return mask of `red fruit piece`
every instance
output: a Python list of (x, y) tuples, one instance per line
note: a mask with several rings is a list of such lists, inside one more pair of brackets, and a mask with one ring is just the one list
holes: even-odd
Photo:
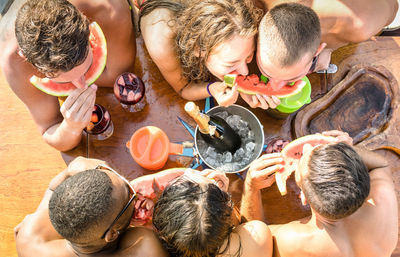
[(89, 131), (93, 129), (94, 128), (94, 124), (91, 122), (87, 125), (86, 130), (88, 130)]
[(247, 78), (251, 84), (256, 85), (260, 82), (259, 77), (255, 74), (250, 74), (252, 75), (247, 76)]
[(97, 123), (99, 119), (98, 118), (97, 114), (96, 113), (92, 113), (91, 120), (92, 123)]

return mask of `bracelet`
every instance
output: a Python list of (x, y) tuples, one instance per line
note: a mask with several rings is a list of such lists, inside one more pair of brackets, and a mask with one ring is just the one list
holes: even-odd
[(212, 96), (214, 96), (210, 93), (209, 89), (209, 86), (214, 83), (216, 82), (210, 82), (208, 83), (206, 88), (209, 95)]

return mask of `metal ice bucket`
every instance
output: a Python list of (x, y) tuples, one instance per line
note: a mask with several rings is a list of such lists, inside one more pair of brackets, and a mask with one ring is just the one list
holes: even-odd
[[(241, 117), (244, 121), (248, 122), (248, 127), (249, 125), (250, 130), (254, 132), (255, 144), (255, 148), (249, 161), (246, 166), (239, 170), (230, 171), (225, 173), (233, 173), (240, 172), (246, 170), (249, 166), (251, 162), (258, 158), (261, 154), (263, 149), (264, 141), (264, 134), (262, 125), (258, 119), (251, 111), (246, 108), (235, 104), (228, 107), (217, 106), (210, 109), (206, 114), (213, 114), (221, 112), (226, 111), (231, 115), (237, 115)], [(216, 170), (216, 167), (214, 167), (208, 163), (206, 161), (203, 153), (199, 151), (198, 144), (198, 140), (201, 136), (197, 125), (195, 132), (195, 139), (194, 137), (195, 147), (197, 152), (202, 161), (209, 167)]]

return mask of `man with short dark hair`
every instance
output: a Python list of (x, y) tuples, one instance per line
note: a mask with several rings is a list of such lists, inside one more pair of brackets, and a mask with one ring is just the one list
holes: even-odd
[[(308, 143), (304, 147), (302, 156), (295, 172), (296, 183), (301, 189), (301, 200), (304, 205), (309, 204), (313, 215), (301, 220), (281, 225), (269, 225), (274, 238), (274, 256), (290, 257), (315, 256), (357, 256), (361, 257), (370, 256), (382, 257), (391, 255), (397, 245), (398, 235), (398, 215), (396, 195), (388, 163), (379, 155), (361, 148), (352, 146), (352, 139), (345, 133), (338, 131), (330, 131), (322, 134), (338, 137), (337, 143), (312, 147)], [(281, 153), (262, 156), (250, 166), (245, 183), (241, 209), (241, 214), (248, 220), (265, 220), (261, 200), (260, 189), (271, 186), (275, 176), (270, 176), (283, 167)]]
[[(257, 47), (256, 60), (261, 73), (269, 78), (269, 83), (278, 88), (287, 84), (298, 81), (307, 74), (328, 68), (331, 58), (331, 53), (336, 49), (350, 43), (356, 43), (364, 41), (379, 33), (384, 27), (392, 22), (396, 15), (398, 4), (398, 0), (333, 0), (329, 1), (279, 0), (261, 0), (266, 12), (259, 25), (259, 31)], [(266, 108), (270, 107), (260, 103), (255, 96), (242, 95), (252, 108), (259, 107)]]
[(43, 199), (35, 213), (27, 216), (15, 229), (15, 234), (17, 250), (19, 256), (126, 256), (152, 256), (156, 257), (167, 256), (158, 239), (152, 230), (141, 227), (130, 227), (137, 202), (136, 193), (131, 184), (115, 171), (107, 166), (101, 161), (93, 159), (77, 158), (61, 173), (51, 181)]
[[(133, 71), (135, 61), (136, 49), (135, 28), (133, 22), (133, 13), (130, 6), (131, 0), (99, 0), (95, 1), (85, 0), (15, 0), (0, 21), (0, 67), (8, 83), (16, 95), (22, 100), (29, 110), (46, 143), (61, 151), (70, 150), (80, 142), (83, 129), (89, 124), (96, 96), (97, 86), (106, 87), (112, 87), (117, 76), (125, 71)], [(92, 86), (88, 87), (85, 80), (85, 75), (93, 63), (93, 56), (89, 43), (89, 23), (96, 21), (104, 33), (107, 44), (107, 59), (104, 71)], [(56, 83), (71, 83), (77, 88), (68, 97), (60, 108), (58, 99), (41, 91), (30, 83), (30, 78), (35, 75), (40, 78), (47, 78)]]

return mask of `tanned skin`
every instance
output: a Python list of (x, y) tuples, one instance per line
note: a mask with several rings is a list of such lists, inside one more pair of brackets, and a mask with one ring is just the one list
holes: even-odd
[[(86, 251), (61, 237), (55, 230), (50, 221), (48, 210), (49, 199), (51, 198), (52, 192), (60, 183), (70, 176), (87, 169), (93, 169), (99, 164), (105, 162), (94, 159), (89, 159), (78, 157), (62, 172), (51, 181), (39, 206), (33, 214), (27, 215), (23, 221), (14, 229), (18, 256), (43, 256), (41, 257), (52, 256), (68, 257), (77, 256), (151, 256), (157, 257), (168, 256), (162, 247), (160, 242), (155, 234), (152, 230), (146, 228), (140, 227), (129, 228), (123, 232), (117, 238), (110, 242), (106, 242), (108, 235), (106, 238), (93, 243), (94, 249), (98, 246), (99, 250), (107, 245), (110, 246), (107, 251)], [(130, 219), (129, 215), (132, 215), (133, 203), (127, 213), (121, 216), (119, 223), (124, 224), (129, 223)], [(116, 212), (123, 208), (124, 202), (121, 201), (121, 206), (117, 206)], [(77, 251), (86, 253), (78, 254)], [(126, 188), (122, 186), (118, 188)], [(114, 175), (113, 179), (117, 178)]]
[(279, 4), (292, 2), (302, 4), (311, 8), (316, 12), (320, 20), (321, 26), (321, 42), (328, 44), (321, 54), (315, 70), (321, 70), (325, 69), (329, 66), (332, 51), (342, 46), (352, 43), (356, 43), (364, 41), (378, 34), (383, 28), (392, 22), (396, 15), (398, 7), (398, 0), (383, 0), (379, 1), (369, 0), (333, 0), (329, 1), (319, 0), (254, 0), (258, 6), (262, 6), (265, 12)]
[[(94, 104), (95, 99), (96, 87), (86, 87), (78, 89), (65, 101), (67, 105), (61, 111), (57, 97), (46, 94), (30, 84), (29, 80), (31, 76), (46, 77), (40, 73), (18, 53), (19, 49), (14, 31), (14, 25), (18, 10), (27, 0), (15, 0), (8, 11), (0, 21), (0, 63), (0, 68), (13, 92), (22, 100), (29, 110), (45, 142), (61, 151), (70, 150), (80, 142), (83, 128), (90, 122), (90, 115), (81, 116), (77, 113), (77, 109), (90, 109)], [(116, 77), (124, 71), (133, 71), (136, 51), (135, 30), (131, 20), (131, 13), (127, 0), (100, 0), (96, 1), (86, 0), (69, 0), (72, 4), (92, 21), (97, 21), (106, 37), (108, 54), (105, 70), (96, 82), (97, 87), (112, 87)]]
[[(390, 256), (397, 244), (398, 238), (398, 213), (395, 189), (390, 169), (385, 159), (376, 153), (361, 148), (353, 147), (361, 157), (370, 172), (370, 193), (365, 202), (355, 213), (342, 219), (336, 220), (328, 220), (311, 208), (312, 216), (304, 219), (281, 225), (269, 225), (274, 239), (274, 257), (286, 257), (319, 256), (323, 257), (338, 256), (377, 257)], [(282, 156), (277, 154), (264, 155), (251, 165), (245, 182), (241, 210), (241, 214), (248, 220), (265, 220), (262, 205), (260, 189), (270, 186), (274, 181), (272, 174), (281, 168)], [(338, 142), (345, 142), (351, 145), (353, 140), (347, 134), (339, 131), (330, 131), (322, 134), (338, 137)], [(298, 182), (307, 167), (300, 162), (296, 175), (296, 182)], [(307, 204), (307, 199), (301, 194), (303, 204)], [(305, 153), (303, 158), (307, 158)]]

